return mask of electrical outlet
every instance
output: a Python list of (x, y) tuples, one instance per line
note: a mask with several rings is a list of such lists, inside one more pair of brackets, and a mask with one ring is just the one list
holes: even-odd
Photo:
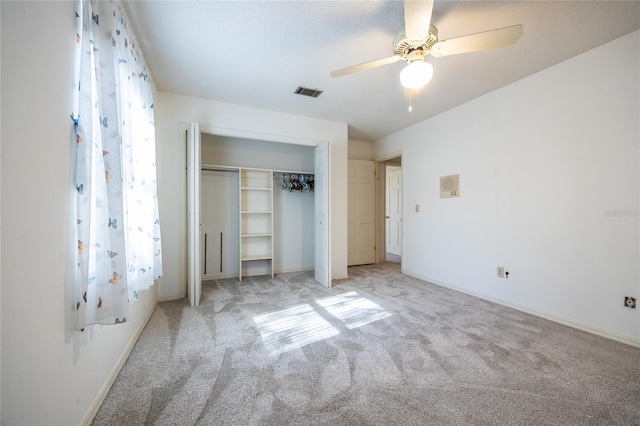
[(625, 296), (624, 301), (624, 306), (628, 308), (635, 309), (636, 307), (636, 298), (628, 296)]
[(504, 267), (498, 266), (497, 269), (497, 277), (502, 278), (506, 277), (505, 276), (505, 271)]

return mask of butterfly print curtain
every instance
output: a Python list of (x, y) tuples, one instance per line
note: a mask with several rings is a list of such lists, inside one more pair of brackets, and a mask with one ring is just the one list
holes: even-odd
[(127, 322), (129, 304), (138, 299), (138, 292), (149, 288), (162, 274), (162, 263), (157, 199), (153, 94), (145, 62), (130, 28), (126, 15), (119, 1), (76, 1), (76, 93), (72, 118), (75, 129), (75, 190), (77, 222), (77, 262), (75, 311), (77, 330), (91, 324), (116, 324)]

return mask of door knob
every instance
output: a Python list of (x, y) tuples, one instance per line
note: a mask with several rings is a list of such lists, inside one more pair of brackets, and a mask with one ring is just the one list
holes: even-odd
[(385, 216), (386, 220), (387, 219), (391, 218), (389, 216)]

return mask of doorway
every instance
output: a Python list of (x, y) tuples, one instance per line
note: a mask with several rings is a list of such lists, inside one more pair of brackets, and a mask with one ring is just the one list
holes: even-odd
[(401, 263), (402, 250), (402, 169), (399, 165), (385, 164), (386, 171), (385, 176), (385, 260), (389, 262)]
[(377, 189), (376, 228), (376, 246), (380, 248), (376, 254), (376, 263), (387, 262), (402, 263), (403, 235), (403, 209), (402, 154), (398, 153), (387, 158), (377, 159)]

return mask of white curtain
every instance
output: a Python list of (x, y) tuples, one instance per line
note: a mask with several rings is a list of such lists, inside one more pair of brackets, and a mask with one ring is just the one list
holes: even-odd
[(125, 13), (118, 1), (76, 1), (76, 96), (72, 118), (74, 122), (76, 159), (75, 168), (77, 229), (76, 328), (81, 330), (89, 324), (116, 324), (126, 322), (130, 304), (138, 298), (138, 292), (149, 288), (162, 274), (160, 230), (157, 202), (154, 115), (152, 91), (147, 68)]

